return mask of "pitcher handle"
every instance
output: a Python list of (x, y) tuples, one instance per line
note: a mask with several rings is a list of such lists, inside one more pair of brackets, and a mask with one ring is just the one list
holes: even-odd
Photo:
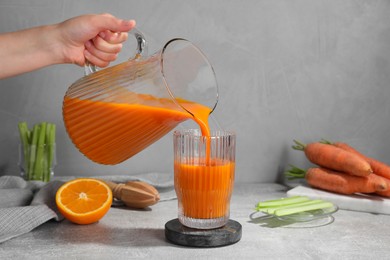
[[(142, 32), (135, 28), (134, 28), (128, 33), (135, 37), (137, 41), (137, 45), (136, 52), (133, 58), (134, 59), (139, 59), (144, 56), (148, 56), (148, 45), (145, 37)], [(95, 65), (86, 60), (84, 67), (84, 71), (86, 76), (95, 72), (99, 70), (99, 68)]]

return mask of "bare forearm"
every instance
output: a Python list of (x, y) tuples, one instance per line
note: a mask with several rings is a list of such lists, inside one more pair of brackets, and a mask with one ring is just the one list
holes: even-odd
[(55, 36), (55, 25), (49, 26), (42, 26), (16, 32), (7, 33), (0, 35), (0, 78), (10, 77), (19, 74), (32, 71), (46, 66), (63, 62), (54, 45), (56, 43), (54, 38)]
[(71, 63), (83, 66), (87, 60), (96, 65), (102, 67), (108, 66), (111, 61), (115, 60), (117, 55), (122, 47), (122, 43), (127, 39), (127, 32), (135, 27), (135, 20), (121, 20), (109, 14), (104, 14), (96, 15), (92, 14), (75, 17), (57, 24), (46, 26), (42, 26), (11, 33), (0, 34), (0, 79), (13, 76), (54, 64), (67, 63)]

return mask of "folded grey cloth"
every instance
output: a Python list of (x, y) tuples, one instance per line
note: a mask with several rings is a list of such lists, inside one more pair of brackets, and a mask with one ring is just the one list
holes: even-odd
[[(57, 177), (48, 183), (37, 181), (26, 181), (17, 176), (0, 176), (0, 243), (23, 234), (29, 232), (40, 225), (52, 219), (59, 221), (64, 217), (58, 212), (55, 201), (55, 194), (59, 187), (66, 182), (76, 177)], [(118, 183), (137, 180), (146, 182), (154, 186), (160, 192), (160, 202), (177, 198), (173, 186), (173, 177), (171, 174), (151, 173), (133, 176), (96, 176), (90, 178), (97, 178)], [(115, 206), (122, 204), (118, 201), (112, 205)]]

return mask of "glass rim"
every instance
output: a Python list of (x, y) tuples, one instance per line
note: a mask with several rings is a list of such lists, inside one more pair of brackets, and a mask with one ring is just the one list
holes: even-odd
[(215, 83), (215, 87), (216, 95), (214, 104), (210, 107), (209, 108), (211, 109), (210, 114), (216, 109), (219, 99), (219, 88), (218, 83), (216, 78), (216, 74), (214, 68), (207, 57), (206, 56), (197, 46), (190, 41), (186, 39), (182, 38), (174, 38), (165, 43), (160, 53), (160, 63), (162, 78), (167, 91), (176, 104), (181, 107), (186, 111), (191, 114), (192, 113), (182, 105), (176, 101), (177, 96), (175, 94), (172, 90), (173, 89), (169, 86), (164, 64), (165, 64), (165, 54), (168, 48), (168, 46), (173, 45), (171, 44), (180, 42), (178, 43), (186, 44), (190, 45), (193, 49), (195, 49), (205, 62), (212, 73), (214, 77)]
[[(173, 135), (175, 137), (186, 136), (195, 137), (199, 137), (199, 138), (203, 137), (207, 137), (205, 136), (202, 136), (200, 129), (186, 129), (182, 130), (174, 130)], [(211, 130), (210, 132), (210, 136), (207, 136), (208, 137), (213, 138), (234, 137), (236, 136), (236, 132), (231, 130)]]

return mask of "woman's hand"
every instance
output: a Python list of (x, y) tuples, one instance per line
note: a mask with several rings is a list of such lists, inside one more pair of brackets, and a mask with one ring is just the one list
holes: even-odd
[(58, 24), (42, 26), (23, 30), (15, 32), (5, 33), (0, 35), (0, 79), (13, 76), (45, 67), (53, 64), (70, 63), (82, 66), (88, 61), (93, 64), (99, 67), (104, 67), (108, 66), (110, 62), (115, 60), (122, 47), (122, 43), (126, 40), (128, 36), (127, 32), (135, 27), (135, 21), (119, 19), (109, 14), (93, 14), (75, 17)]
[(100, 15), (86, 15), (77, 17), (63, 22), (57, 25), (59, 36), (57, 33), (58, 43), (62, 44), (61, 48), (64, 61), (64, 63), (74, 63), (81, 66), (85, 64), (86, 60), (99, 67), (104, 67), (108, 66), (110, 62), (115, 60), (122, 47), (122, 43), (128, 38), (127, 32), (135, 27), (135, 20), (121, 20), (109, 14), (102, 14)]

